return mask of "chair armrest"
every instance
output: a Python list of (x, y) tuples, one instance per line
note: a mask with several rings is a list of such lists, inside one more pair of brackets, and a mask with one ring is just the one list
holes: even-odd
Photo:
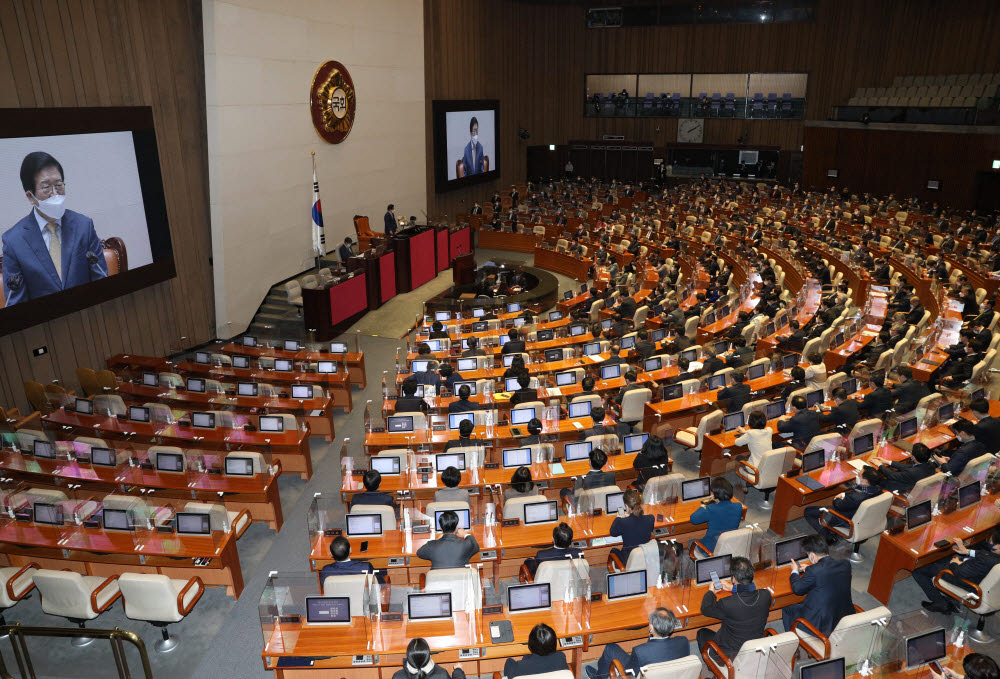
[(567, 515), (569, 514), (569, 510), (572, 508), (573, 504), (571, 496), (567, 495), (568, 496), (562, 496), (561, 499), (563, 513)]
[(42, 413), (38, 411), (34, 411), (29, 415), (17, 421), (14, 425), (15, 431), (19, 429), (27, 427), (27, 428), (42, 429), (41, 417)]
[(864, 608), (863, 610), (861, 607), (856, 604), (854, 604), (854, 608), (856, 613), (860, 613), (864, 612)]
[(971, 590), (970, 596), (959, 598), (956, 594), (941, 586), (939, 582), (946, 573), (954, 577), (954, 573), (949, 569), (943, 569), (933, 578), (933, 583), (936, 588), (948, 596), (966, 605), (971, 609), (977, 608), (982, 602), (983, 593), (979, 585), (968, 580), (962, 579), (960, 581)]
[(424, 591), (426, 584), (426, 573), (420, 573), (418, 577), (418, 587), (420, 591)]
[(609, 553), (607, 564), (608, 571), (618, 573), (625, 571), (625, 567), (618, 555), (614, 553)]
[[(190, 579), (181, 590), (178, 594), (177, 603), (178, 611), (181, 616), (186, 616), (197, 602), (198, 602), (206, 589), (201, 578), (196, 576)], [(197, 591), (188, 603), (185, 606), (184, 601), (192, 587), (198, 587)]]
[[(759, 471), (756, 467), (741, 459), (737, 459), (737, 475), (751, 485), (754, 486), (759, 482)], [(744, 476), (743, 469), (746, 468), (749, 473), (753, 475), (753, 482), (746, 476)]]
[(274, 459), (271, 465), (272, 468), (276, 467), (277, 469), (274, 475), (277, 476), (282, 473), (282, 465), (280, 459)]
[(252, 515), (250, 514), (248, 509), (242, 509), (232, 523), (233, 527), (238, 526), (245, 515), (246, 519), (246, 522), (241, 529), (236, 532), (235, 536), (238, 540), (252, 524)]
[(772, 628), (766, 628), (765, 631), (765, 636), (776, 636), (778, 635), (777, 631)]
[(852, 520), (841, 514), (832, 508), (828, 508), (828, 512), (839, 518), (847, 523), (849, 529), (847, 533), (844, 533), (842, 528), (833, 526), (827, 523), (825, 515), (821, 513), (819, 519), (822, 526), (847, 539), (854, 534), (854, 525)]
[(18, 580), (27, 573), (30, 569), (41, 569), (37, 563), (31, 562), (24, 566), (18, 571), (7, 581), (6, 586), (7, 595), (11, 600), (16, 601), (22, 598), (36, 586), (34, 584), (29, 575), (27, 586), (23, 591), (17, 592), (15, 589)]
[(619, 418), (621, 417), (621, 405), (615, 402), (613, 398), (609, 398), (607, 402), (607, 409), (614, 414)]
[(714, 556), (713, 552), (706, 547), (698, 540), (692, 540), (692, 541), (689, 547), (689, 557), (693, 560), (695, 560), (694, 551), (696, 547), (699, 549), (709, 557)]
[(793, 623), (789, 631), (793, 631), (798, 635), (797, 628), (800, 626), (805, 627), (809, 634), (823, 641), (824, 651), (822, 656), (817, 655), (815, 651), (810, 645), (803, 643), (800, 636), (799, 645), (810, 655), (817, 660), (823, 660), (829, 658), (830, 654), (830, 643), (828, 638), (824, 635), (812, 624), (807, 620), (803, 618), (797, 618)]
[[(718, 679), (735, 679), (735, 670), (730, 660), (713, 639), (705, 643), (705, 646), (700, 650), (705, 664)], [(710, 650), (724, 662), (728, 673), (724, 676), (720, 674), (716, 662), (709, 657)]]
[[(90, 601), (92, 609), (97, 613), (103, 613), (115, 601), (121, 597), (121, 592), (117, 588), (117, 576), (110, 576), (103, 582), (92, 592)], [(116, 589), (115, 593), (102, 605), (98, 605), (98, 597), (104, 589), (112, 585), (113, 583)]]
[(533, 578), (526, 564), (522, 563), (519, 569), (518, 577), (520, 583), (533, 583)]
[(503, 679), (502, 673), (498, 671), (494, 671), (492, 677), (492, 679)]
[(609, 669), (609, 679), (628, 679), (628, 676), (620, 660), (614, 658)]

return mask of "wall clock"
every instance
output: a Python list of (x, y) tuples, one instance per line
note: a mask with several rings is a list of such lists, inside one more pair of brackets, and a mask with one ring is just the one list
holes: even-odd
[(678, 121), (677, 136), (677, 141), (683, 143), (702, 143), (704, 135), (704, 119), (681, 119)]

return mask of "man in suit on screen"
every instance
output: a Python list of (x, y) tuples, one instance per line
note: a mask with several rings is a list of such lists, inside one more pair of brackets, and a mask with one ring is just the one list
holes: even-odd
[(20, 179), (27, 198), (32, 206), (31, 212), (2, 234), (3, 274), (4, 293), (7, 307), (107, 277), (108, 273), (102, 246), (91, 219), (79, 213), (65, 210), (66, 189), (63, 168), (55, 158), (44, 152), (31, 152), (22, 160)]
[(473, 116), (470, 121), (470, 141), (465, 147), (463, 156), (464, 172), (465, 176), (468, 176), (484, 172), (484, 153), (482, 144), (479, 143), (478, 138), (479, 123), (477, 118)]

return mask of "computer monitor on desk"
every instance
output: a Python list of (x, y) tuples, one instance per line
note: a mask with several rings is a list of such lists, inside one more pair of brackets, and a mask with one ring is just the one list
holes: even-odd
[(932, 518), (932, 505), (930, 499), (908, 507), (906, 508), (906, 530), (912, 530), (922, 526), (931, 522)]
[(305, 600), (306, 620), (307, 625), (336, 625), (347, 624), (351, 623), (350, 597), (307, 596)]
[(508, 588), (508, 612), (513, 613), (546, 609), (551, 607), (550, 587), (549, 583), (540, 583), (538, 584), (513, 585)]
[(942, 627), (906, 638), (906, 669), (912, 669), (917, 668), (930, 662), (944, 658), (946, 654), (946, 644), (945, 631)]
[(452, 617), (452, 596), (450, 592), (408, 594), (407, 608), (409, 621), (445, 620)]
[(799, 674), (800, 679), (845, 679), (846, 674), (846, 662), (844, 657), (839, 657), (807, 665), (802, 665)]
[(711, 477), (706, 476), (682, 482), (681, 487), (681, 497), (682, 501), (692, 501), (706, 498), (711, 495)]
[(826, 459), (826, 451), (823, 449), (819, 449), (802, 455), (801, 466), (801, 473), (807, 473), (821, 468), (825, 465)]
[(647, 570), (636, 570), (619, 573), (607, 573), (607, 600), (614, 600), (635, 597), (645, 596), (647, 592)]
[(713, 571), (720, 580), (730, 576), (732, 554), (727, 554), (713, 557), (702, 559), (696, 561), (696, 584), (705, 584), (713, 581), (712, 575)]
[(352, 537), (357, 536), (362, 537), (381, 536), (383, 532), (382, 523), (382, 518), (380, 514), (347, 514), (346, 521), (347, 535)]

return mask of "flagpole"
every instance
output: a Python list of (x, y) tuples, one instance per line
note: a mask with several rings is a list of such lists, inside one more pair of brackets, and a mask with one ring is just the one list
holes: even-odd
[[(317, 280), (319, 280), (319, 273), (321, 266), (321, 256), (314, 245), (313, 249), (315, 262), (316, 266), (316, 272)], [(311, 151), (312, 158), (314, 191), (316, 191), (318, 196), (318, 182), (316, 176), (315, 151)]]

